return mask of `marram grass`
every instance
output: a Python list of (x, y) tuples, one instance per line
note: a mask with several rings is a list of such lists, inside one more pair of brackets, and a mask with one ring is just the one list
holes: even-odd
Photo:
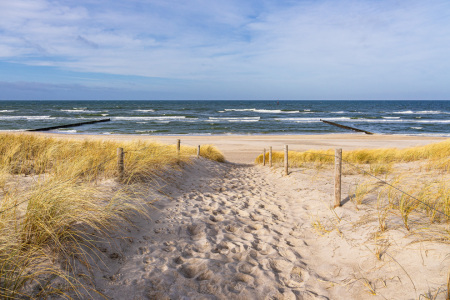
[[(117, 148), (123, 148), (125, 152), (125, 171), (130, 175), (138, 177), (145, 174), (149, 169), (153, 171), (169, 166), (173, 166), (181, 162), (188, 162), (191, 155), (196, 155), (197, 147), (183, 146), (178, 157), (175, 145), (166, 145), (154, 142), (144, 142), (140, 141), (134, 142), (92, 141), (84, 141), (47, 138), (26, 134), (19, 135), (5, 134), (0, 134), (0, 186), (5, 176), (3, 170), (9, 170), (13, 174), (36, 175), (50, 172), (59, 177), (70, 176), (81, 176), (87, 179), (112, 178), (117, 175)], [(205, 158), (221, 162), (225, 161), (223, 154), (211, 145), (202, 145), (200, 155)]]
[[(359, 150), (343, 151), (343, 160), (350, 163), (359, 164), (379, 164), (377, 165), (386, 164), (424, 160), (429, 160), (429, 169), (439, 169), (445, 171), (450, 171), (450, 139), (442, 142), (427, 145), (401, 149), (394, 148), (372, 149), (363, 149)], [(311, 150), (303, 152), (289, 151), (289, 165), (292, 167), (301, 167), (308, 163), (327, 163), (332, 164), (334, 161), (334, 150)], [(284, 159), (284, 152), (273, 152), (272, 159), (274, 164), (282, 164)], [(262, 154), (255, 159), (255, 163), (262, 164)], [(266, 152), (266, 162), (269, 158), (269, 154)]]
[[(446, 175), (450, 170), (450, 139), (442, 142), (421, 146), (402, 149), (393, 148), (385, 149), (366, 149), (347, 151), (343, 151), (343, 173), (357, 169), (347, 163), (353, 164), (361, 168), (363, 164), (369, 164), (368, 173), (377, 176), (392, 173), (395, 168), (395, 163), (402, 163), (419, 161), (423, 162), (427, 170), (434, 170), (445, 174), (441, 179), (432, 179), (425, 182), (413, 181), (401, 178), (407, 174), (402, 174), (388, 181), (393, 185), (402, 189), (415, 198), (413, 198), (388, 185), (378, 195), (379, 200), (384, 199), (390, 204), (379, 209), (380, 215), (385, 215), (387, 210), (400, 216), (406, 229), (411, 230), (410, 215), (415, 214), (425, 215), (431, 223), (450, 222), (450, 187)], [(289, 151), (289, 167), (314, 167), (334, 164), (334, 149), (328, 150), (311, 150), (303, 152)], [(273, 165), (282, 165), (284, 160), (284, 152), (272, 152)], [(367, 192), (362, 193), (363, 186), (355, 186), (355, 200), (359, 205)], [(258, 155), (254, 163), (262, 164), (262, 155)], [(270, 154), (266, 153), (266, 163)], [(381, 226), (385, 230), (384, 220)]]
[[(70, 299), (68, 292), (77, 295), (77, 289), (84, 289), (83, 284), (70, 275), (74, 267), (72, 264), (75, 257), (84, 265), (88, 265), (89, 257), (100, 254), (96, 247), (97, 243), (106, 240), (110, 232), (120, 232), (120, 225), (128, 221), (132, 215), (138, 214), (145, 215), (149, 199), (144, 195), (139, 195), (139, 187), (133, 185), (143, 181), (148, 185), (156, 174), (180, 168), (184, 164), (193, 162), (191, 158), (197, 154), (197, 147), (182, 146), (179, 156), (175, 146), (151, 142), (139, 142), (84, 141), (48, 138), (27, 134), (0, 134), (0, 299), (10, 299), (34, 297), (43, 299), (52, 293)], [(125, 154), (124, 161), (125, 169), (124, 180), (113, 188), (102, 186), (102, 182), (117, 178), (117, 151), (119, 147), (124, 149)], [(200, 153), (202, 157), (222, 162), (225, 157), (212, 145), (202, 145)], [(63, 284), (53, 285), (49, 278), (58, 278)], [(34, 288), (30, 291), (30, 283)]]

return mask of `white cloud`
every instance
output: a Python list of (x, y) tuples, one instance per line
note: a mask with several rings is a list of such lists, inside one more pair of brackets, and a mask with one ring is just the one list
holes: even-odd
[(448, 79), (450, 63), (447, 58), (450, 44), (447, 38), (450, 32), (448, 12), (450, 7), (445, 1), (434, 0), (426, 2), (418, 1), (358, 1), (354, 0), (289, 2), (213, 1), (200, 0), (186, 1), (141, 0), (125, 1), (80, 1), (16, 0), (0, 2), (0, 58), (22, 64), (53, 66), (73, 71), (213, 81), (231, 84), (245, 80), (256, 86), (261, 81), (280, 90), (283, 86), (292, 91), (320, 89), (324, 85), (334, 92), (353, 87), (356, 91), (374, 87), (374, 83), (389, 86), (389, 80), (405, 85), (405, 80), (398, 80), (403, 76), (412, 81), (419, 81), (433, 73), (438, 83)]

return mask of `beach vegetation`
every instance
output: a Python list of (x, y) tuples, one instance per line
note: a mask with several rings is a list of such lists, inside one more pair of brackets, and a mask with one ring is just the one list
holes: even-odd
[[(450, 170), (450, 139), (441, 142), (427, 145), (402, 149), (393, 148), (377, 149), (363, 149), (347, 151), (343, 151), (343, 176), (370, 175), (379, 179), (379, 175), (384, 175), (382, 180), (375, 186), (368, 181), (351, 184), (349, 190), (349, 197), (357, 205), (361, 205), (366, 198), (375, 193), (378, 215), (379, 229), (382, 233), (388, 229), (388, 215), (397, 215), (406, 229), (410, 231), (413, 225), (421, 223), (422, 229), (425, 222), (424, 217), (428, 219), (428, 224), (450, 222), (450, 188), (448, 174)], [(332, 171), (334, 163), (334, 150), (310, 150), (305, 152), (289, 151), (289, 165), (293, 168), (309, 168), (319, 171)], [(273, 152), (272, 156), (274, 165), (283, 166), (284, 152)], [(258, 164), (262, 162), (261, 154), (254, 161)], [(446, 236), (445, 241), (450, 241), (450, 236)]]
[[(71, 296), (81, 297), (81, 293), (95, 292), (81, 278), (95, 267), (91, 263), (94, 257), (102, 257), (103, 253), (99, 249), (99, 245), (109, 242), (112, 235), (120, 235), (133, 216), (140, 215), (145, 217), (155, 199), (149, 197), (148, 188), (166, 172), (174, 172), (181, 169), (183, 165), (194, 163), (197, 147), (182, 146), (179, 155), (175, 146), (143, 141), (123, 142), (61, 139), (51, 138), (30, 134), (0, 134), (0, 298), (8, 299), (23, 298), (45, 298), (52, 294), (70, 298)], [(224, 157), (213, 145), (202, 146), (200, 154), (204, 158), (224, 162)], [(125, 153), (124, 163), (125, 167), (123, 180), (118, 181), (117, 148), (123, 148)]]
[[(427, 165), (429, 169), (436, 169), (446, 171), (450, 171), (450, 139), (438, 143), (402, 149), (394, 148), (366, 149), (343, 151), (343, 161), (347, 163), (356, 164), (367, 164), (372, 165), (372, 170), (381, 169), (377, 172), (381, 174), (391, 171), (392, 163), (410, 162), (424, 160), (428, 161)], [(334, 149), (329, 150), (310, 150), (301, 152), (297, 151), (289, 151), (289, 163), (290, 167), (300, 167), (307, 163), (321, 163), (334, 164)], [(272, 160), (274, 164), (283, 164), (284, 156), (284, 152), (278, 151), (272, 153)], [(256, 164), (262, 164), (262, 154), (255, 159)]]
[(370, 183), (368, 182), (360, 182), (362, 183), (357, 183), (354, 188), (354, 192), (352, 196), (351, 195), (351, 199), (356, 205), (360, 205), (364, 202), (363, 201), (370, 192)]

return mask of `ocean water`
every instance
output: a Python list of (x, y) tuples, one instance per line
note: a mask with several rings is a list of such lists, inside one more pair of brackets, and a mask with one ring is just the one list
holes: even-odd
[(70, 134), (125, 134), (148, 135), (220, 135), (235, 134), (239, 135), (256, 134), (317, 134), (352, 133), (350, 131), (326, 124), (319, 120), (322, 119), (380, 134), (397, 134), (435, 136), (450, 136), (450, 101), (0, 101), (0, 130), (24, 130), (107, 118), (111, 118), (110, 122), (86, 125), (51, 131)]

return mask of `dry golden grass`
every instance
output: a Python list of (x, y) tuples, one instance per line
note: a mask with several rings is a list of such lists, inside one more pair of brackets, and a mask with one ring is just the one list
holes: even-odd
[[(438, 169), (444, 171), (450, 171), (450, 139), (442, 142), (421, 146), (403, 149), (392, 148), (380, 149), (366, 149), (347, 151), (343, 151), (343, 160), (350, 163), (357, 164), (367, 164), (374, 165), (374, 168), (383, 168), (382, 173), (389, 169), (390, 163), (409, 162), (423, 160), (429, 160), (428, 168), (433, 169)], [(327, 163), (332, 164), (334, 161), (334, 150), (311, 150), (303, 152), (289, 151), (289, 165), (292, 167), (302, 167), (306, 162), (321, 163)], [(284, 159), (284, 152), (273, 152), (273, 164), (282, 164)], [(262, 164), (262, 154), (255, 159), (255, 163)], [(268, 161), (268, 152), (266, 155), (266, 161)]]
[[(107, 238), (110, 232), (120, 232), (119, 224), (128, 221), (133, 214), (145, 214), (149, 199), (136, 193), (139, 189), (134, 189), (132, 184), (144, 181), (148, 183), (157, 174), (169, 170), (180, 169), (183, 164), (192, 163), (191, 156), (197, 153), (197, 148), (183, 146), (178, 156), (175, 146), (156, 143), (130, 142), (77, 141), (47, 138), (24, 134), (20, 135), (0, 134), (0, 298), (8, 299), (33, 297), (44, 298), (50, 294), (66, 295), (68, 290), (76, 294), (81, 283), (71, 276), (73, 258), (86, 265), (91, 255), (100, 255), (96, 247), (97, 243)], [(110, 187), (101, 186), (103, 181), (117, 178), (117, 148), (123, 148), (125, 152), (125, 180)], [(225, 161), (223, 156), (214, 146), (206, 145), (201, 148), (200, 156), (218, 161)], [(48, 279), (58, 277), (62, 283), (54, 287)], [(23, 289), (32, 281), (35, 288), (32, 292)]]
[[(169, 166), (173, 166), (180, 162), (188, 162), (191, 155), (196, 154), (197, 148), (188, 146), (182, 146), (179, 158), (176, 152), (176, 147), (153, 142), (145, 143), (140, 141), (134, 142), (92, 141), (65, 140), (39, 137), (25, 134), (21, 135), (0, 134), (0, 185), (2, 181), (3, 170), (7, 169), (7, 173), (30, 175), (36, 175), (51, 172), (58, 176), (81, 176), (87, 179), (112, 178), (116, 175), (116, 148), (124, 148), (125, 154), (129, 172), (127, 178), (132, 179), (146, 174), (147, 170), (157, 170)], [(201, 149), (200, 155), (205, 158), (221, 162), (225, 160), (223, 155), (214, 147), (210, 145), (203, 145)]]
[[(370, 174), (378, 177), (384, 175), (382, 179), (390, 183), (380, 190), (377, 198), (378, 214), (381, 231), (385, 231), (387, 227), (387, 214), (394, 214), (398, 216), (406, 229), (410, 230), (414, 222), (410, 217), (415, 216), (414, 220), (419, 220), (423, 227), (424, 222), (422, 216), (427, 217), (429, 223), (450, 222), (450, 189), (448, 173), (450, 169), (450, 139), (439, 143), (403, 149), (366, 149), (347, 151), (343, 151), (343, 175)], [(334, 162), (334, 150), (312, 150), (303, 152), (289, 151), (289, 167), (298, 167), (330, 170)], [(363, 199), (371, 193), (367, 184), (357, 184), (350, 192), (351, 198), (356, 204), (360, 205)], [(274, 152), (272, 156), (274, 165), (283, 165), (284, 152)], [(418, 162), (411, 170), (406, 170), (399, 166), (400, 163), (409, 163)], [(262, 163), (262, 155), (259, 155), (254, 162), (258, 164)], [(450, 235), (446, 239), (450, 242)], [(424, 176), (419, 176), (422, 171)], [(420, 168), (425, 165), (425, 169)], [(399, 190), (403, 190), (406, 194)]]

